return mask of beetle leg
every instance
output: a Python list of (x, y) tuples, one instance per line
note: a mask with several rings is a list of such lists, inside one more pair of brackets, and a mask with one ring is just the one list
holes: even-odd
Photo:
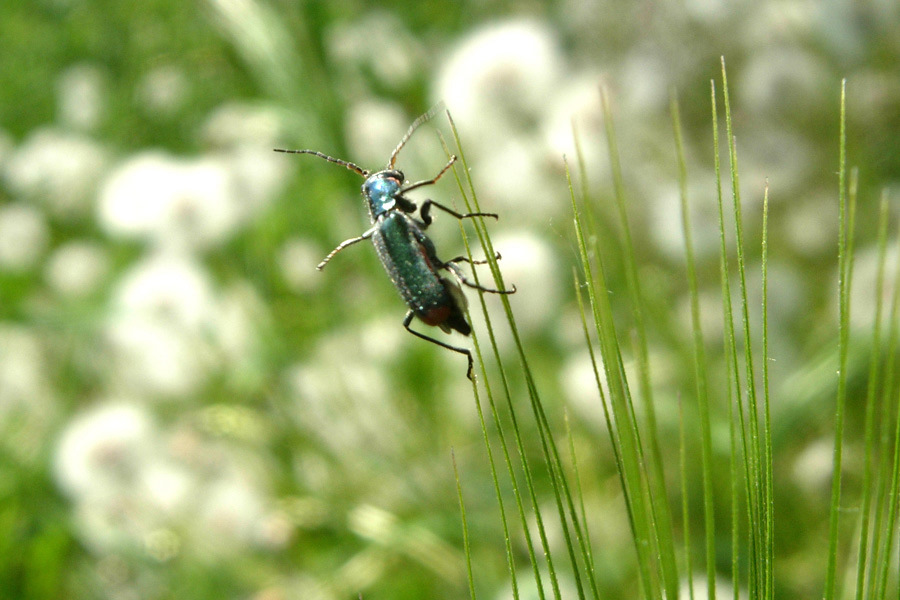
[[(487, 264), (490, 262), (487, 260), (472, 260), (467, 257), (463, 256), (459, 256), (448, 261), (448, 263), (466, 262), (475, 265), (480, 265)], [(496, 251), (495, 256), (495, 260), (500, 260), (502, 257), (500, 253)]]
[(406, 330), (412, 334), (424, 340), (431, 342), (444, 348), (458, 353), (466, 355), (468, 361), (467, 376), (470, 380), (474, 381), (473, 374), (474, 361), (470, 350), (464, 348), (453, 346), (421, 333), (412, 329), (410, 325), (415, 315), (414, 310), (409, 310), (406, 315), (403, 321), (403, 325)]
[(414, 183), (402, 189), (401, 190), (401, 194), (416, 188), (435, 184), (450, 168), (456, 161), (457, 157), (453, 155), (443, 169), (433, 178), (429, 180), (425, 180)]
[(331, 259), (339, 252), (347, 247), (369, 238), (373, 235), (375, 228), (373, 227), (368, 230), (358, 237), (348, 239), (342, 242), (325, 257), (316, 267), (317, 270), (322, 270)]
[(450, 261), (443, 264), (442, 268), (445, 268), (453, 272), (453, 273), (461, 283), (469, 287), (483, 292), (499, 294), (514, 294), (517, 290), (514, 284), (511, 289), (497, 290), (499, 289), (487, 288), (482, 286), (467, 279), (461, 269), (456, 265), (454, 261)]
[(459, 219), (471, 218), (476, 216), (487, 217), (498, 219), (498, 215), (495, 213), (477, 212), (471, 213), (460, 213), (448, 207), (429, 199), (423, 202), (420, 212), (420, 217), (426, 226), (431, 224), (432, 220), (430, 213), (430, 208), (434, 206)]

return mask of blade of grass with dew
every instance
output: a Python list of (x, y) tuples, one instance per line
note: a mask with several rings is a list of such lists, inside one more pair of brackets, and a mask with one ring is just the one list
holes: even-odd
[[(562, 532), (572, 568), (572, 572), (579, 597), (584, 597), (582, 576), (576, 556), (576, 552), (567, 520), (567, 514), (580, 550), (584, 575), (587, 579), (594, 597), (599, 596), (592, 567), (588, 548), (589, 542), (581, 528), (580, 521), (565, 474), (565, 470), (557, 447), (550, 430), (550, 426), (542, 404), (536, 394), (536, 390), (532, 379), (529, 388), (534, 390), (532, 397), (532, 408), (538, 428), (544, 459), (551, 476), (551, 482)], [(525, 357), (521, 356), (523, 363), (527, 367)], [(530, 380), (526, 376), (526, 384)], [(526, 369), (526, 375), (530, 374)]]
[(613, 420), (605, 393), (603, 388), (593, 344), (589, 332), (586, 313), (581, 291), (582, 285), (578, 278), (577, 273), (573, 267), (573, 278), (575, 289), (575, 296), (577, 300), (586, 346), (588, 350), (595, 381), (599, 393), (605, 421), (612, 448), (618, 475), (625, 500), (625, 508), (633, 538), (638, 540), (638, 533), (635, 527), (633, 509), (633, 503), (630, 498), (631, 493), (625, 477), (625, 472), (621, 454), (621, 446), (617, 432), (613, 427)]
[[(701, 463), (704, 511), (705, 551), (708, 596), (710, 600), (715, 600), (716, 565), (715, 560), (715, 519), (712, 486), (712, 443), (708, 389), (708, 364), (706, 358), (700, 315), (698, 284), (687, 193), (687, 175), (679, 105), (676, 95), (672, 93), (671, 110), (674, 130), (681, 202), (682, 226), (684, 241), (690, 300), (694, 351), (695, 380), (701, 435)], [(693, 578), (689, 568), (688, 577)]]
[[(500, 299), (509, 324), (525, 379), (533, 414), (538, 427), (539, 439), (544, 457), (544, 463), (550, 474), (551, 487), (554, 495), (567, 550), (573, 569), (573, 575), (580, 598), (584, 598), (581, 576), (563, 507), (562, 495), (568, 493), (562, 473), (558, 467), (561, 463), (553, 438), (549, 433), (549, 425), (525, 353), (507, 295), (501, 295)], [(560, 591), (552, 556), (534, 490), (533, 481), (517, 422), (513, 420), (513, 429), (526, 481), (532, 500), (532, 505), (548, 566), (548, 570), (555, 597), (560, 599)], [(474, 219), (475, 230), (481, 245), (489, 259), (489, 263), (497, 289), (506, 289), (502, 276), (495, 259), (496, 253), (487, 234), (482, 218)], [(481, 212), (455, 125), (448, 112), (448, 118), (471, 195), (466, 194), (460, 182), (461, 192), (469, 212)], [(508, 389), (508, 381), (504, 376), (504, 384), (507, 391), (507, 406), (510, 416), (514, 419), (515, 411)], [(502, 364), (498, 351), (495, 355), (498, 364)], [(572, 512), (572, 517), (577, 528), (577, 516)]]
[[(509, 525), (493, 452), (483, 410), (477, 383), (473, 382), (473, 391), (477, 412), (489, 463), (490, 471), (502, 527), (512, 596), (514, 600), (519, 600), (518, 583), (515, 562), (515, 556), (512, 549)], [(486, 393), (496, 422), (499, 423), (493, 393), (486, 370), (477, 334), (474, 329), (471, 333), (478, 363), (482, 371)], [(511, 486), (521, 515), (524, 515), (518, 483), (515, 477), (514, 471), (510, 469)], [(525, 532), (526, 545), (532, 565), (537, 569), (537, 562), (530, 534), (526, 527)], [(507, 465), (511, 465), (508, 449), (505, 438), (500, 430), (501, 445)], [(482, 306), (485, 320), (489, 319), (485, 306), (482, 301)], [(539, 572), (536, 573), (537, 581), (540, 588)], [(468, 248), (468, 241), (466, 239), (467, 253), (471, 254)], [(523, 518), (523, 525), (527, 525)]]
[[(584, 502), (584, 495), (578, 463), (576, 449), (568, 411), (564, 411), (564, 420), (566, 428), (566, 436), (568, 440), (570, 453), (572, 470), (575, 482), (581, 518), (584, 525), (585, 540), (590, 540), (586, 508)], [(586, 552), (586, 557), (592, 577), (595, 570), (595, 564), (591, 544), (587, 543), (585, 548)]]
[(724, 347), (726, 355), (726, 398), (728, 410), (729, 435), (730, 443), (729, 466), (731, 481), (731, 561), (733, 593), (734, 600), (738, 600), (740, 584), (739, 541), (740, 510), (739, 477), (739, 447), (737, 443), (738, 434), (736, 420), (734, 415), (740, 392), (737, 355), (729, 276), (728, 256), (721, 165), (719, 154), (719, 133), (717, 109), (717, 97), (714, 80), (711, 80), (711, 112), (714, 166), (717, 191), (717, 200), (720, 246), (720, 271), (723, 312), (723, 327)]
[[(895, 265), (890, 314), (888, 321), (890, 334), (888, 341), (884, 390), (879, 433), (879, 446), (880, 466), (875, 494), (876, 502), (872, 541), (873, 582), (870, 586), (873, 598), (885, 598), (888, 592), (890, 567), (896, 518), (898, 492), (895, 479), (900, 468), (900, 397), (896, 388), (895, 372), (900, 334), (900, 259)], [(895, 254), (900, 257), (900, 231), (898, 231), (895, 247)]]
[(679, 394), (678, 401), (679, 429), (679, 465), (680, 477), (682, 517), (686, 580), (690, 599), (694, 600), (694, 589), (692, 555), (690, 528), (690, 515), (689, 504), (690, 498), (687, 473), (687, 458), (684, 407), (682, 398)]
[[(887, 319), (887, 328), (888, 332), (885, 351), (883, 383), (879, 387), (881, 393), (877, 396), (881, 401), (878, 437), (878, 448), (875, 454), (879, 460), (879, 468), (874, 477), (875, 482), (873, 516), (869, 554), (872, 565), (879, 565), (880, 541), (884, 526), (883, 521), (886, 509), (884, 502), (890, 474), (888, 470), (892, 421), (891, 421), (895, 376), (894, 365), (897, 357), (898, 337), (898, 319), (900, 308), (900, 260), (897, 260), (894, 271), (894, 281), (890, 298), (890, 309)], [(900, 255), (900, 231), (898, 231), (893, 246), (896, 257)], [(868, 587), (872, 590), (875, 576), (870, 573)], [(881, 196), (886, 199), (886, 190)]]
[(764, 450), (763, 473), (765, 485), (765, 530), (764, 548), (766, 553), (765, 562), (765, 597), (769, 600), (774, 598), (774, 488), (772, 437), (769, 374), (768, 309), (768, 261), (769, 209), (769, 186), (766, 180), (763, 202), (763, 211), (761, 253), (761, 317), (762, 339), (762, 374), (763, 396), (763, 442)]
[(658, 438), (655, 408), (651, 382), (646, 327), (642, 308), (645, 304), (639, 277), (634, 245), (626, 209), (626, 195), (614, 125), (605, 90), (601, 86), (600, 93), (609, 153), (615, 200), (623, 236), (623, 248), (625, 257), (626, 279), (636, 333), (637, 359), (639, 379), (639, 389), (645, 414), (647, 434), (651, 460), (645, 462), (648, 471), (650, 502), (654, 539), (658, 548), (660, 570), (667, 597), (677, 598), (678, 576), (671, 514), (664, 477), (665, 470)]
[[(481, 370), (495, 428), (497, 432), (516, 504), (539, 598), (545, 600), (540, 568), (530, 530), (523, 500), (501, 420), (483, 358), (477, 332), (473, 328), (472, 337), (478, 362)], [(544, 555), (548, 557), (549, 553), (541, 515), (519, 432), (517, 420), (513, 410), (510, 416), (518, 453), (523, 467), (526, 486), (539, 530)], [(492, 351), (497, 363), (507, 404), (511, 406), (509, 381), (500, 356), (492, 321), (482, 293), (478, 293), (479, 301), (484, 318)], [(509, 532), (505, 519), (505, 512), (495, 468), (494, 471), (495, 490), (504, 522), (504, 533), (514, 597), (518, 598), (518, 588)], [(477, 390), (477, 385), (473, 385), (484, 438), (489, 446), (489, 439)], [(453, 173), (466, 207), (470, 206), (466, 190), (455, 166)], [(468, 257), (472, 259), (472, 253), (465, 229), (461, 227), (461, 232)], [(457, 146), (461, 162), (468, 173), (464, 154), (457, 138)], [(482, 246), (487, 261), (496, 261), (496, 255)], [(478, 272), (473, 269), (473, 276), (476, 284), (480, 285)], [(549, 571), (551, 578), (556, 577), (551, 561)], [(448, 111), (447, 115), (455, 136), (455, 127)], [(448, 147), (442, 136), (441, 139), (445, 151), (450, 154)], [(558, 590), (558, 585), (554, 585), (554, 590)]]
[(750, 439), (745, 442), (744, 455), (748, 493), (747, 498), (751, 547), (749, 590), (751, 597), (757, 597), (765, 588), (765, 559), (763, 555), (763, 535), (759, 528), (765, 523), (761, 477), (759, 464), (762, 453), (758, 428), (758, 412), (746, 276), (743, 230), (742, 207), (736, 145), (732, 119), (725, 61), (722, 57), (723, 100), (725, 108), (726, 126), (731, 174), (733, 213), (735, 229), (735, 245), (738, 269), (744, 342), (745, 381), (747, 392), (746, 420), (744, 408), (739, 411), (743, 429), (746, 424), (747, 429), (741, 433)]
[[(885, 530), (887, 533), (884, 537), (882, 546), (880, 566), (880, 575), (875, 597), (886, 599), (889, 585), (889, 578), (892, 571), (890, 564), (893, 546), (894, 534), (897, 522), (898, 510), (900, 510), (900, 466), (900, 403), (897, 403), (897, 412), (894, 416), (895, 422), (891, 476), (891, 483), (888, 495), (888, 512)], [(895, 584), (900, 588), (900, 581)]]
[(835, 411), (835, 436), (833, 456), (833, 467), (829, 529), (829, 539), (824, 596), (825, 600), (833, 600), (835, 592), (840, 497), (841, 493), (841, 476), (843, 441), (843, 427), (847, 380), (846, 374), (849, 334), (849, 298), (847, 277), (848, 273), (848, 248), (846, 176), (846, 79), (841, 83), (839, 161), (839, 240), (838, 244), (839, 278), (839, 366), (838, 387)]
[(875, 307), (870, 361), (868, 377), (864, 426), (864, 467), (862, 487), (860, 526), (860, 536), (858, 548), (856, 587), (856, 600), (863, 600), (866, 586), (867, 560), (867, 551), (869, 543), (869, 531), (872, 502), (871, 490), (873, 483), (875, 436), (875, 414), (876, 396), (880, 375), (879, 367), (881, 360), (881, 323), (883, 316), (883, 300), (889, 215), (886, 195), (882, 194), (880, 203), (877, 240), (878, 254), (875, 293)]
[(455, 453), (451, 447), (451, 458), (457, 490), (463, 534), (463, 541), (466, 563), (467, 578), (470, 592), (470, 599), (475, 600), (476, 598), (471, 557), (471, 549), (468, 524), (457, 463)]
[[(524, 355), (520, 349), (520, 358), (525, 372), (532, 408), (538, 428), (544, 458), (551, 475), (551, 482), (565, 544), (573, 570), (573, 576), (579, 597), (584, 597), (583, 583), (569, 526), (566, 519), (567, 515), (573, 529), (583, 562), (584, 576), (588, 581), (593, 595), (596, 599), (599, 595), (593, 571), (588, 539), (581, 528), (580, 521), (565, 474), (565, 470), (557, 447), (551, 432), (549, 423)], [(518, 339), (518, 332), (512, 317), (508, 299), (503, 295), (502, 300), (510, 320), (510, 325), (514, 338)], [(473, 205), (476, 211), (480, 211), (473, 191)], [(517, 341), (517, 347), (521, 349), (521, 343)], [(569, 182), (571, 192), (571, 179)]]
[[(642, 476), (642, 464), (635, 442), (634, 427), (624, 390), (626, 383), (620, 379), (621, 369), (617, 363), (622, 360), (617, 350), (616, 335), (601, 257), (596, 254), (597, 268), (593, 267), (585, 236), (583, 219), (574, 195), (572, 195), (572, 206), (577, 242), (594, 325), (600, 346), (600, 355), (609, 391), (609, 407), (613, 413), (611, 418), (605, 401), (603, 406), (616, 457), (619, 474), (637, 555), (637, 565), (644, 597), (661, 598), (662, 594), (657, 579), (652, 575), (656, 568), (651, 547), (651, 531)], [(586, 333), (586, 338), (595, 372), (595, 376), (602, 400), (603, 391), (590, 338)], [(579, 304), (584, 314), (579, 292)]]

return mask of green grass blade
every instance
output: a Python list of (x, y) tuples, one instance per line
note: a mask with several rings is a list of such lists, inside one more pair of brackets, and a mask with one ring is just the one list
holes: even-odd
[(764, 193), (761, 256), (761, 272), (762, 358), (763, 407), (763, 439), (764, 453), (763, 472), (765, 488), (765, 538), (764, 543), (765, 553), (765, 597), (770, 600), (774, 597), (774, 484), (769, 372), (768, 311), (768, 257), (769, 189), (767, 180)]
[[(601, 98), (614, 190), (614, 196), (622, 233), (626, 280), (635, 328), (635, 342), (640, 394), (646, 422), (647, 433), (646, 438), (650, 453), (650, 460), (645, 462), (649, 484), (648, 489), (653, 527), (653, 536), (658, 548), (660, 572), (667, 596), (671, 598), (677, 597), (678, 585), (678, 575), (673, 534), (671, 511), (669, 506), (664, 477), (665, 468), (658, 439), (656, 416), (650, 374), (646, 328), (642, 307), (646, 305), (639, 277), (634, 245), (626, 207), (626, 195), (615, 131), (605, 91), (601, 87)], [(643, 453), (642, 445), (639, 440), (638, 445)]]
[(885, 266), (889, 217), (887, 194), (882, 194), (880, 205), (877, 241), (878, 247), (878, 266), (875, 290), (875, 309), (866, 401), (864, 433), (864, 468), (862, 488), (861, 508), (856, 587), (856, 599), (862, 600), (866, 590), (866, 576), (868, 568), (869, 527), (871, 518), (875, 439), (875, 410), (877, 391), (879, 387), (881, 352), (881, 327), (883, 308), (883, 298), (885, 278)]
[[(495, 496), (497, 500), (505, 545), (507, 564), (510, 575), (511, 594), (514, 600), (518, 600), (519, 596), (515, 560), (511, 540), (508, 519), (501, 489), (495, 461), (477, 384), (473, 383), (473, 390), (477, 412), (486, 449)], [(477, 361), (483, 375), (484, 385), (491, 409), (499, 430), (499, 420), (497, 416), (493, 392), (486, 370), (477, 334), (473, 328), (472, 335)], [(505, 438), (500, 430), (499, 437), (511, 480), (511, 486), (524, 523), (524, 513), (518, 483), (515, 478)], [(537, 563), (531, 538), (526, 526), (525, 533), (526, 545), (533, 566), (537, 569)], [(489, 318), (485, 306), (482, 302), (482, 308), (486, 322)], [(469, 253), (468, 240), (465, 241)], [(490, 342), (495, 343), (493, 337)], [(535, 575), (539, 579), (539, 572)]]
[[(499, 368), (503, 390), (507, 404), (510, 408), (510, 415), (516, 448), (523, 471), (526, 489), (540, 534), (543, 555), (547, 558), (549, 572), (556, 597), (559, 597), (559, 588), (556, 579), (536, 492), (512, 404), (508, 375), (504, 368), (497, 343), (492, 321), (482, 294), (479, 293), (479, 301), (484, 318), (492, 351)], [(499, 412), (491, 389), (476, 332), (472, 330), (473, 342), (485, 384), (492, 416), (507, 469), (515, 500), (537, 590), (540, 600), (545, 599), (539, 562), (532, 537), (525, 505)], [(455, 140), (460, 161), (468, 175), (468, 169), (464, 153), (453, 122), (448, 113), (448, 117)], [(468, 193), (455, 167), (453, 173), (466, 206), (471, 207)], [(495, 263), (495, 254), (491, 246), (490, 252), (483, 244), (490, 239), (486, 230), (482, 232), (482, 248), (488, 261)], [(508, 548), (511, 573), (515, 571), (509, 543), (509, 534), (505, 531)], [(467, 253), (472, 258), (468, 240), (464, 230), (462, 230)], [(475, 191), (470, 178), (467, 177), (468, 187), (474, 198)], [(477, 270), (472, 270), (475, 283), (481, 285)], [(512, 575), (514, 590), (518, 594), (515, 575)], [(502, 506), (501, 494), (497, 483), (496, 492)], [(484, 434), (486, 439), (488, 434), (485, 430)]]
[(458, 496), (463, 534), (463, 542), (466, 561), (466, 565), (467, 577), (471, 599), (475, 600), (476, 596), (472, 566), (471, 548), (469, 535), (469, 531), (461, 485), (455, 453), (451, 447), (451, 457)]
[[(558, 449), (550, 432), (549, 424), (530, 369), (508, 298), (502, 294), (500, 299), (504, 309), (523, 372), (532, 410), (538, 429), (544, 463), (550, 474), (551, 484), (566, 548), (572, 565), (572, 572), (580, 599), (584, 597), (582, 577), (575, 554), (575, 546), (566, 513), (566, 504), (569, 510), (568, 516), (577, 532), (579, 528), (577, 516), (561, 466)], [(531, 473), (529, 469), (519, 428), (514, 419), (513, 428), (527, 486), (532, 497), (532, 505), (545, 554), (549, 574), (555, 597), (560, 598), (559, 585), (542, 518), (539, 510)], [(465, 159), (460, 147), (460, 157), (471, 195), (463, 194), (468, 210), (481, 213)], [(488, 237), (482, 219), (475, 219), (474, 226), (482, 247), (489, 258), (497, 255)], [(505, 289), (505, 283), (494, 259), (489, 262), (497, 289)], [(507, 392), (507, 406), (511, 418), (515, 413), (511, 397)], [(458, 149), (460, 144), (455, 126), (450, 118), (453, 135)], [(502, 363), (497, 353), (498, 365)]]
[[(888, 318), (889, 330), (884, 378), (879, 433), (879, 448), (880, 466), (876, 479), (874, 518), (872, 527), (870, 593), (872, 598), (885, 598), (887, 593), (893, 532), (896, 521), (897, 490), (894, 486), (894, 478), (898, 467), (897, 445), (900, 440), (898, 431), (892, 429), (900, 417), (900, 398), (895, 387), (895, 368), (900, 340), (900, 259), (895, 266), (890, 313)], [(900, 233), (898, 231), (894, 251), (900, 257)]]
[(690, 497), (687, 473), (687, 446), (685, 429), (684, 404), (680, 396), (678, 400), (679, 416), (679, 464), (682, 501), (682, 518), (686, 580), (690, 599), (694, 600), (693, 566), (690, 527)]
[[(630, 412), (625, 405), (627, 401), (623, 382), (618, 378), (621, 371), (615, 364), (622, 359), (616, 350), (615, 329), (610, 308), (602, 262), (597, 255), (597, 269), (592, 266), (580, 209), (573, 195), (572, 205), (577, 243), (594, 325), (600, 345), (602, 365), (609, 388), (609, 403), (607, 407), (590, 336), (584, 332), (604, 410), (613, 447), (637, 556), (638, 572), (645, 597), (660, 598), (661, 592), (653, 575), (654, 561), (650, 548), (650, 532), (641, 477), (641, 464), (630, 427)], [(576, 277), (576, 293), (586, 329), (586, 321), (578, 282)]]
[[(568, 440), (572, 469), (576, 486), (576, 491), (579, 502), (580, 515), (584, 529), (584, 538), (587, 542), (582, 549), (586, 552), (585, 560), (591, 573), (595, 573), (595, 565), (593, 553), (590, 542), (590, 534), (588, 526), (587, 513), (584, 501), (584, 494), (582, 484), (582, 480), (579, 469), (575, 444), (568, 411), (564, 414), (566, 429), (566, 436)], [(599, 599), (599, 594), (595, 592), (594, 597)]]
[(728, 414), (730, 445), (729, 465), (731, 477), (731, 559), (733, 594), (735, 600), (739, 599), (740, 581), (740, 558), (739, 554), (740, 508), (739, 464), (738, 427), (735, 415), (735, 406), (739, 401), (740, 393), (737, 354), (729, 277), (727, 238), (725, 220), (721, 165), (719, 155), (719, 133), (715, 82), (711, 79), (711, 111), (714, 165), (717, 193), (717, 201), (720, 247), (720, 271), (723, 312), (723, 326), (724, 346), (726, 354), (726, 398), (728, 405)]
[(722, 61), (723, 96), (731, 173), (733, 214), (735, 229), (735, 243), (738, 268), (744, 343), (745, 382), (747, 393), (746, 419), (744, 407), (740, 407), (740, 415), (744, 455), (751, 554), (749, 584), (749, 593), (753, 596), (759, 595), (764, 588), (765, 572), (762, 534), (760, 528), (764, 522), (761, 479), (759, 463), (762, 455), (758, 428), (758, 412), (747, 289), (743, 234), (742, 209), (736, 145), (731, 115), (730, 100), (724, 57)]
[[(687, 192), (687, 171), (685, 159), (680, 113), (677, 97), (673, 94), (671, 104), (678, 164), (679, 184), (681, 203), (682, 223), (691, 308), (696, 391), (701, 434), (701, 460), (704, 514), (705, 552), (708, 598), (715, 600), (716, 565), (715, 560), (715, 520), (712, 484), (712, 443), (707, 374), (708, 368), (701, 324), (697, 275)], [(688, 564), (688, 577), (692, 578), (690, 564)]]
[(838, 387), (835, 412), (835, 437), (833, 459), (833, 470), (829, 527), (829, 546), (827, 560), (824, 596), (825, 600), (831, 600), (835, 597), (837, 551), (840, 503), (844, 413), (847, 383), (847, 364), (849, 333), (849, 283), (847, 279), (849, 270), (848, 241), (846, 179), (846, 81), (842, 81), (840, 107), (839, 178), (839, 286), (839, 367)]
[(893, 455), (891, 461), (891, 483), (888, 495), (888, 512), (886, 524), (884, 531), (887, 532), (883, 539), (879, 563), (881, 567), (881, 571), (874, 597), (879, 598), (886, 598), (889, 584), (889, 577), (891, 572), (890, 561), (892, 554), (894, 535), (897, 523), (900, 488), (900, 403), (898, 403), (896, 412), (893, 416), (895, 423), (893, 446)]

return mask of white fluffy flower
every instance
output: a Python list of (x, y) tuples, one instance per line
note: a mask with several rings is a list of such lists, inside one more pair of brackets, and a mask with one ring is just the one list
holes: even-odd
[(563, 76), (563, 59), (553, 35), (545, 26), (535, 21), (515, 21), (488, 26), (471, 35), (453, 52), (442, 69), (437, 84), (438, 97), (444, 100), (454, 115), (460, 128), (473, 133), (483, 133), (482, 126), (497, 130), (500, 121), (514, 121), (532, 117), (542, 112), (548, 95), (552, 93)]
[(149, 240), (165, 247), (188, 248), (203, 248), (222, 242), (230, 236), (238, 224), (241, 212), (227, 162), (211, 158), (192, 160), (177, 159), (159, 152), (145, 152), (129, 159), (115, 169), (103, 186), (99, 202), (99, 220), (109, 233), (116, 236)]
[(79, 499), (89, 496), (101, 496), (109, 492), (111, 488), (130, 484), (136, 477), (139, 466), (145, 458), (143, 454), (151, 449), (150, 444), (153, 428), (150, 418), (145, 409), (126, 401), (115, 401), (91, 409), (74, 419), (64, 431), (59, 443), (55, 461), (55, 476), (60, 487), (72, 498)]
[(24, 204), (15, 204), (0, 207), (0, 269), (14, 271), (24, 271), (31, 267), (40, 256), (46, 246), (49, 234), (48, 229), (42, 214), (32, 206)]
[(109, 269), (109, 259), (99, 244), (88, 242), (71, 242), (56, 249), (50, 257), (45, 267), (44, 274), (45, 278), (54, 289), (61, 294), (71, 296), (82, 296), (90, 293), (95, 290)]
[(106, 153), (96, 142), (86, 137), (49, 128), (42, 128), (34, 131), (18, 149), (12, 153), (5, 166), (5, 178), (12, 191), (23, 196), (40, 198), (56, 214), (66, 216), (76, 213), (87, 207), (87, 202), (106, 164)]

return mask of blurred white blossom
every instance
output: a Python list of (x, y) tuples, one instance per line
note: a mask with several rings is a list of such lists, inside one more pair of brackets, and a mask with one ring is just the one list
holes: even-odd
[(257, 327), (262, 317), (262, 305), (249, 286), (236, 284), (224, 290), (216, 289), (207, 272), (198, 261), (181, 254), (160, 252), (136, 262), (118, 281), (113, 291), (109, 314), (104, 329), (108, 352), (115, 368), (111, 370), (114, 380), (135, 391), (166, 396), (183, 395), (197, 391), (211, 373), (220, 370), (239, 378), (247, 373), (245, 368), (251, 366), (258, 348)]
[(214, 295), (209, 275), (197, 262), (179, 255), (163, 253), (149, 257), (134, 265), (121, 280), (114, 295), (113, 312), (119, 315), (167, 322), (175, 328), (198, 332), (209, 326), (212, 313)]
[(120, 317), (111, 320), (107, 326), (105, 334), (112, 360), (109, 366), (108, 372), (112, 381), (129, 389), (152, 395), (183, 396), (197, 391), (209, 373), (211, 359), (208, 348), (194, 337), (185, 335), (173, 327), (159, 322)]
[(566, 77), (565, 63), (554, 35), (544, 24), (536, 21), (511, 21), (496, 23), (476, 31), (463, 40), (451, 54), (441, 69), (436, 85), (438, 98), (444, 100), (453, 114), (464, 137), (482, 137), (488, 132), (501, 132), (521, 128), (520, 122), (542, 117), (547, 100)]
[(144, 74), (138, 84), (136, 92), (138, 100), (148, 114), (171, 115), (178, 111), (183, 105), (188, 96), (189, 88), (189, 82), (186, 74), (180, 69), (171, 65), (162, 65), (154, 68)]
[(48, 242), (49, 232), (43, 214), (33, 206), (19, 203), (0, 207), (0, 270), (20, 272), (25, 271), (32, 267), (42, 254)]
[(53, 214), (68, 217), (79, 215), (88, 207), (88, 202), (106, 165), (106, 152), (96, 141), (81, 135), (46, 127), (34, 130), (12, 154), (6, 163), (3, 175), (12, 192), (26, 197), (39, 199), (45, 203)]
[(139, 469), (152, 450), (153, 423), (147, 410), (130, 401), (115, 400), (93, 408), (71, 420), (59, 440), (55, 463), (55, 475), (58, 483), (65, 493), (73, 497), (91, 496), (98, 498), (108, 495), (114, 489), (133, 486), (137, 482)]
[[(597, 380), (598, 375), (607, 403), (610, 396), (603, 363), (598, 352), (597, 356), (596, 375), (589, 353), (583, 351), (571, 355), (561, 369), (559, 379), (567, 398), (567, 405), (571, 407), (574, 413), (573, 417), (579, 422), (588, 423), (605, 432), (606, 428), (606, 419)], [(609, 418), (614, 421), (614, 415), (610, 410)]]
[(207, 485), (202, 498), (197, 507), (197, 519), (193, 526), (195, 537), (208, 543), (209, 550), (219, 553), (231, 546), (235, 549), (250, 545), (257, 540), (266, 516), (266, 500), (250, 482), (235, 474), (230, 474)]
[(94, 65), (83, 63), (70, 67), (63, 72), (57, 83), (57, 89), (60, 121), (67, 126), (80, 130), (90, 130), (96, 127), (105, 111), (105, 78), (100, 68)]
[(293, 292), (309, 292), (319, 287), (323, 281), (322, 273), (315, 268), (328, 252), (312, 242), (302, 238), (296, 237), (288, 240), (283, 246), (279, 254), (279, 264), (282, 276)]
[(782, 117), (791, 111), (800, 114), (815, 108), (832, 83), (825, 64), (815, 54), (790, 46), (776, 46), (754, 53), (751, 60), (741, 71), (741, 81), (736, 87), (741, 93), (739, 101), (741, 107), (757, 112), (762, 117)]
[(43, 411), (48, 394), (48, 381), (46, 376), (47, 364), (44, 351), (37, 330), (0, 321), (0, 422), (12, 411), (18, 409)]
[(140, 261), (122, 278), (113, 294), (113, 303), (106, 329), (106, 334), (115, 368), (112, 372), (120, 379), (137, 389), (166, 394), (184, 394), (196, 389), (204, 380), (211, 362), (210, 343), (212, 320), (215, 316), (215, 296), (207, 274), (198, 264), (181, 256), (163, 254)]
[(543, 134), (551, 156), (560, 162), (565, 154), (573, 173), (577, 173), (577, 157), (572, 128), (577, 131), (581, 150), (589, 176), (605, 175), (605, 170), (591, 168), (607, 160), (607, 144), (600, 102), (600, 73), (586, 72), (575, 76), (561, 87), (556, 95), (551, 98), (547, 108), (547, 114), (543, 122)]
[(275, 109), (267, 106), (233, 102), (229, 102), (218, 106), (207, 119), (202, 128), (202, 137), (209, 144), (215, 147), (222, 148), (249, 146), (264, 148), (270, 153), (282, 133), (282, 118)]
[(808, 494), (819, 495), (827, 490), (832, 477), (834, 461), (834, 444), (832, 439), (820, 439), (811, 441), (799, 454), (795, 456), (791, 471), (795, 482), (801, 490)]
[(348, 112), (346, 129), (349, 149), (352, 156), (351, 162), (355, 162), (364, 169), (379, 170), (386, 165), (392, 151), (408, 128), (409, 119), (399, 106), (395, 104), (367, 99), (353, 104)]
[(493, 236), (493, 246), (503, 256), (499, 263), (507, 287), (516, 286), (517, 292), (509, 297), (515, 311), (517, 326), (524, 332), (534, 332), (547, 326), (558, 317), (558, 310), (561, 300), (560, 276), (558, 260), (551, 246), (541, 238), (530, 233), (503, 233)]
[(359, 81), (358, 71), (371, 72), (379, 82), (397, 88), (407, 84), (416, 74), (420, 64), (424, 61), (424, 48), (416, 37), (410, 34), (401, 21), (393, 14), (381, 11), (372, 11), (355, 20), (338, 22), (326, 35), (326, 43), (330, 54), (339, 65), (357, 67), (352, 74), (353, 78)]
[[(862, 248), (855, 252), (849, 302), (851, 307), (849, 318), (851, 327), (864, 335), (870, 335), (874, 322), (877, 308), (875, 303), (882, 303), (882, 319), (887, 319), (890, 309), (897, 271), (897, 262), (900, 258), (894, 246), (890, 243), (885, 253), (883, 288), (880, 297), (876, 296), (879, 265), (879, 252), (876, 247)], [(838, 298), (835, 293), (831, 299), (833, 315), (836, 323), (838, 316)], [(834, 284), (833, 289), (837, 289), (837, 272), (832, 277)], [(886, 327), (883, 321), (882, 327)]]
[(221, 243), (233, 233), (238, 224), (241, 213), (231, 174), (226, 163), (212, 158), (189, 160), (180, 160), (160, 152), (144, 152), (128, 159), (110, 174), (102, 189), (99, 202), (99, 221), (113, 236), (143, 239), (164, 247), (177, 248), (203, 248)]
[(102, 402), (86, 409), (69, 423), (57, 443), (54, 472), (57, 483), (74, 505), (76, 530), (82, 540), (97, 553), (139, 549), (158, 560), (167, 560), (183, 550), (208, 558), (212, 554), (218, 556), (258, 544), (264, 539), (257, 536), (276, 513), (255, 468), (245, 463), (237, 453), (192, 434), (193, 451), (184, 453), (183, 435), (177, 429), (162, 428), (144, 407), (130, 400), (115, 399)]
[(97, 243), (85, 241), (74, 241), (59, 247), (49, 257), (44, 269), (44, 276), (48, 283), (61, 295), (77, 297), (86, 295), (94, 291), (106, 275), (109, 269), (109, 258), (101, 245)]
[(543, 222), (564, 207), (554, 186), (559, 180), (560, 155), (553, 152), (549, 153), (542, 139), (550, 135), (558, 139), (559, 113), (553, 109), (558, 101), (568, 104), (571, 96), (566, 83), (571, 77), (555, 34), (544, 25), (534, 21), (523, 20), (497, 23), (480, 29), (461, 42), (445, 61), (436, 83), (436, 98), (445, 101), (457, 125), (469, 164), (474, 165), (472, 177), (485, 205), (499, 201), (513, 219)]

